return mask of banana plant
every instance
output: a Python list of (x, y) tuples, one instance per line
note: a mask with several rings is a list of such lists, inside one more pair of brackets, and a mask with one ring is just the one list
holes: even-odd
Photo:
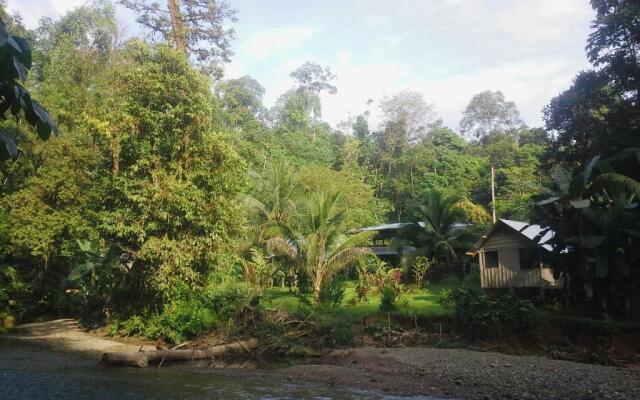
[[(58, 134), (58, 128), (46, 109), (36, 101), (32, 99), (29, 92), (21, 85), (20, 81), (25, 81), (32, 64), (32, 54), (29, 44), (24, 38), (10, 35), (4, 22), (0, 19), (0, 119), (5, 119), (7, 112), (17, 118), (23, 117), (29, 124), (35, 128), (40, 138), (44, 140), (48, 139), (52, 132)], [(0, 161), (18, 157), (18, 149), (12, 138), (5, 132), (0, 129)]]
[[(640, 214), (637, 200), (640, 186), (635, 178), (615, 171), (611, 165), (620, 165), (620, 157), (603, 160), (598, 155), (589, 161), (583, 169), (567, 170), (559, 165), (553, 173), (553, 185), (545, 192), (549, 197), (537, 202), (539, 222), (547, 227), (538, 237), (545, 236), (550, 229), (554, 235), (550, 243), (554, 248), (551, 254), (556, 274), (564, 274), (568, 279), (564, 280), (572, 286), (566, 288), (579, 302), (585, 300), (593, 301), (602, 310), (619, 310), (628, 308), (632, 297), (639, 294), (636, 288), (640, 282), (640, 271), (636, 266), (640, 260)], [(640, 165), (640, 158), (637, 151), (628, 151), (626, 156), (636, 157), (636, 166), (624, 171), (634, 173)]]

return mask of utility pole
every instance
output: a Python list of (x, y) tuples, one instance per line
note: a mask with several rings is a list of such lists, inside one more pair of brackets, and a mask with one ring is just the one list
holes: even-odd
[(496, 223), (496, 217), (495, 196), (495, 169), (494, 164), (495, 163), (491, 162), (491, 183), (492, 213), (492, 217), (493, 223)]

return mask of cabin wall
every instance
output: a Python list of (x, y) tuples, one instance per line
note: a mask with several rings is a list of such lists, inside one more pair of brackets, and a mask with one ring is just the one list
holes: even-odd
[[(479, 258), (481, 281), (481, 288), (506, 288), (529, 287), (547, 287), (554, 286), (555, 282), (551, 280), (553, 274), (550, 268), (521, 269), (519, 248), (535, 248), (536, 245), (512, 232), (505, 230), (499, 230), (490, 237), (479, 251)], [(486, 268), (485, 252), (496, 251), (498, 254), (498, 268)]]
[(486, 241), (482, 247), (483, 250), (488, 251), (492, 251), (504, 249), (522, 248), (531, 247), (532, 243), (520, 235), (512, 231), (502, 228), (493, 233), (490, 238)]

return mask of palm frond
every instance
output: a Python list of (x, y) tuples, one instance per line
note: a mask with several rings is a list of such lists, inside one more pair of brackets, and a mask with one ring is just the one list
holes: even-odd
[(270, 239), (266, 241), (268, 251), (277, 255), (285, 256), (291, 260), (295, 260), (298, 254), (298, 249), (295, 243), (280, 237), (275, 237)]
[(331, 270), (331, 272), (336, 272), (344, 268), (350, 264), (350, 263), (355, 262), (362, 258), (374, 253), (368, 248), (364, 247), (351, 247), (342, 250), (334, 254), (330, 259), (326, 261), (327, 268)]

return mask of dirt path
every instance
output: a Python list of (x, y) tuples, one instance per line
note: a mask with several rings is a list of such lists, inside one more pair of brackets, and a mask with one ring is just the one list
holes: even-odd
[[(93, 357), (100, 358), (103, 352), (110, 351), (138, 351), (141, 346), (137, 344), (127, 344), (119, 342), (115, 340), (91, 335), (85, 330), (73, 319), (59, 319), (57, 320), (26, 324), (17, 326), (11, 335), (2, 336), (1, 338), (46, 346), (52, 350), (79, 353)], [(143, 349), (155, 350), (155, 346), (148, 345), (144, 345)]]

